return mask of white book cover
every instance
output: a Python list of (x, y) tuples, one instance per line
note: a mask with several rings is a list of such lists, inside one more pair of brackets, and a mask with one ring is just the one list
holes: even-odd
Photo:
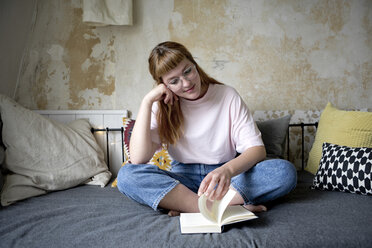
[(220, 201), (213, 201), (212, 205), (208, 206), (207, 202), (207, 198), (204, 194), (199, 198), (198, 203), (200, 213), (180, 213), (180, 219), (181, 233), (222, 233), (222, 226), (225, 225), (257, 218), (255, 214), (240, 205), (229, 206), (229, 204), (234, 197), (236, 193), (234, 190), (230, 189)]

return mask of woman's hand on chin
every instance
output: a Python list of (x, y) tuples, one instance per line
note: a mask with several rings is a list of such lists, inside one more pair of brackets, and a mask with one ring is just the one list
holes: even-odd
[(150, 103), (154, 103), (154, 102), (163, 100), (165, 104), (171, 103), (169, 104), (173, 105), (174, 101), (177, 101), (179, 97), (170, 90), (163, 84), (159, 84), (154, 88), (146, 95), (144, 99)]

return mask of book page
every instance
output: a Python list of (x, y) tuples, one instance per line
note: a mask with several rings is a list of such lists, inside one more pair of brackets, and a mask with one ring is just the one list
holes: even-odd
[(249, 220), (253, 219), (258, 218), (254, 213), (248, 210), (242, 206), (240, 205), (235, 205), (233, 206), (228, 206), (225, 211), (222, 218), (221, 223), (223, 225), (230, 224), (242, 221)]
[(207, 219), (217, 224), (217, 217), (216, 212), (217, 214), (218, 201), (213, 202), (213, 203), (210, 209), (207, 205), (208, 198), (204, 194), (200, 196), (198, 200), (198, 205), (200, 213)]
[(236, 191), (229, 189), (225, 196), (224, 196), (220, 202), (219, 202), (217, 211), (216, 216), (217, 214), (217, 221), (219, 225), (222, 225), (222, 216), (223, 216), (226, 209), (231, 201), (234, 197), (236, 193)]
[(200, 213), (181, 213), (180, 217), (181, 233), (220, 233), (222, 230), (221, 226), (227, 224), (231, 224), (233, 223), (258, 218), (253, 213), (246, 209), (242, 206), (238, 205), (234, 206), (228, 206), (229, 204), (236, 194), (236, 191), (230, 189), (223, 198), (222, 200), (218, 201), (214, 201), (208, 208), (207, 203), (208, 198), (204, 194), (199, 198), (198, 202)]
[(199, 209), (201, 214), (207, 219), (211, 221), (215, 222), (221, 225), (221, 220), (224, 212), (228, 205), (236, 194), (236, 191), (229, 189), (229, 190), (226, 194), (222, 199), (222, 200), (217, 201), (217, 200), (213, 201), (211, 209), (208, 208), (207, 203), (208, 198), (203, 193), (203, 195), (199, 197), (198, 204)]

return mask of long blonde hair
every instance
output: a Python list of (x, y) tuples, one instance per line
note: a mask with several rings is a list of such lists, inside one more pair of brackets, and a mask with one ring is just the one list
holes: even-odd
[[(187, 59), (195, 65), (200, 77), (202, 88), (210, 84), (221, 84), (221, 83), (207, 75), (198, 65), (189, 51), (180, 43), (170, 41), (166, 41), (157, 45), (151, 52), (148, 60), (149, 64), (149, 70), (153, 78), (157, 84), (163, 84), (162, 76), (178, 66), (178, 65), (182, 60)], [(163, 101), (159, 101), (158, 104), (157, 121), (160, 140), (164, 145), (174, 144), (178, 141), (182, 134), (183, 128), (183, 120), (184, 120), (179, 101), (175, 101), (173, 105), (164, 103)]]

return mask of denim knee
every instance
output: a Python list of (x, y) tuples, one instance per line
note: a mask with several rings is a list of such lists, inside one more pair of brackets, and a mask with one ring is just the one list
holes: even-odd
[(147, 205), (151, 207), (156, 210), (161, 199), (179, 183), (179, 181), (171, 177), (168, 172), (164, 171), (160, 169), (155, 165), (147, 164), (126, 164), (120, 169), (118, 174), (117, 181), (118, 190), (125, 195), (135, 201), (142, 204)]
[(132, 192), (132, 187), (134, 190), (138, 186), (137, 184), (141, 182), (143, 178), (145, 171), (154, 166), (148, 167), (150, 166), (133, 164), (128, 163), (121, 167), (121, 168), (118, 173), (117, 180), (117, 186), (120, 192), (124, 193), (124, 194), (128, 195), (129, 192)]
[(231, 182), (232, 186), (238, 191), (243, 198), (245, 204), (261, 204), (283, 196), (291, 191), (296, 186), (297, 176), (296, 170), (292, 164), (288, 161), (280, 159), (271, 159), (269, 160), (265, 160), (259, 163), (247, 171), (233, 178)]
[(127, 164), (123, 166), (122, 166), (119, 171), (117, 177), (117, 184), (118, 190), (124, 194), (125, 194), (126, 189), (132, 185), (133, 185), (133, 175), (132, 175), (136, 168), (135, 167), (136, 165), (131, 164)]
[(297, 172), (293, 164), (290, 162), (286, 160), (280, 159), (276, 159), (276, 164), (275, 166), (279, 168), (279, 174), (277, 175), (279, 180), (275, 183), (278, 183), (277, 187), (282, 191), (282, 195), (288, 194), (290, 192), (296, 187), (297, 181)]

